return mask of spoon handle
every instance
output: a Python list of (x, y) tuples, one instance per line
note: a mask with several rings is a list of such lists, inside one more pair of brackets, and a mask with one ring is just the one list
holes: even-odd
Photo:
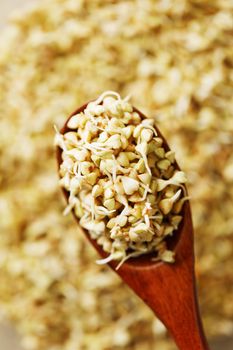
[[(119, 269), (119, 273), (123, 279), (154, 312), (158, 318), (162, 321), (173, 337), (177, 345), (180, 350), (210, 350), (205, 337), (200, 315), (197, 297), (196, 286), (196, 282), (194, 272), (194, 261), (193, 238), (192, 224), (191, 215), (186, 215), (182, 235), (176, 247), (176, 259), (174, 264), (170, 264), (160, 263), (153, 265), (136, 266), (132, 265), (127, 267), (127, 273)], [(190, 214), (190, 208), (187, 206), (186, 214)]]
[(148, 273), (152, 275), (145, 277), (153, 282), (150, 291), (151, 295), (145, 295), (148, 304), (164, 324), (172, 335), (177, 345), (180, 350), (209, 350), (209, 348), (204, 332), (199, 310), (196, 286), (196, 282), (194, 269), (195, 265), (194, 253), (193, 230), (192, 221), (190, 211), (190, 207), (186, 205), (186, 218), (183, 229), (182, 236), (177, 246), (176, 255), (176, 261), (174, 265), (166, 264), (162, 264), (156, 271), (152, 269), (148, 269)]
[(121, 276), (136, 292), (153, 311), (156, 315), (164, 324), (174, 339), (177, 345), (180, 350), (209, 350), (209, 348), (204, 333), (199, 311), (194, 274), (191, 263), (177, 259), (176, 263), (172, 266), (168, 264), (163, 264), (155, 269), (151, 267), (144, 267), (142, 272), (140, 269), (132, 269), (131, 273)]
[(166, 274), (166, 279), (162, 283), (166, 288), (162, 290), (157, 289), (155, 299), (150, 301), (150, 305), (152, 309), (165, 325), (174, 339), (177, 345), (180, 350), (209, 350), (209, 348), (205, 336), (199, 311), (194, 275), (192, 277), (189, 273), (185, 274), (184, 269), (182, 276), (174, 274), (172, 270), (172, 275)]

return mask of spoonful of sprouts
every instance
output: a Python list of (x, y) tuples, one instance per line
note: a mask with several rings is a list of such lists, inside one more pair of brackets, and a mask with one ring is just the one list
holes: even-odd
[(176, 162), (174, 152), (170, 150), (167, 143), (156, 126), (153, 118), (148, 118), (130, 104), (127, 97), (122, 99), (117, 92), (106, 91), (95, 100), (86, 104), (73, 113), (60, 132), (56, 127), (55, 143), (57, 147), (57, 156), (59, 168), (60, 183), (67, 201), (67, 205), (64, 211), (65, 215), (72, 212), (80, 227), (100, 254), (101, 259), (97, 260), (97, 264), (109, 264), (136, 293), (148, 304), (170, 331), (181, 350), (208, 349), (201, 324), (195, 288), (193, 241), (193, 234), (190, 210), (186, 187), (186, 177), (184, 172), (180, 170)]

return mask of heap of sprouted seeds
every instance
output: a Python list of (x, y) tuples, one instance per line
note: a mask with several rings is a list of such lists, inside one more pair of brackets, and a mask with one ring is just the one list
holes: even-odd
[(186, 178), (185, 173), (176, 169), (174, 152), (170, 150), (166, 151), (162, 138), (158, 136), (153, 119), (143, 117), (132, 107), (127, 98), (122, 99), (117, 92), (105, 91), (97, 100), (90, 102), (84, 110), (70, 118), (67, 125), (68, 131), (63, 134), (56, 132), (55, 142), (62, 150), (62, 162), (60, 166), (60, 185), (69, 192), (68, 204), (64, 213), (68, 214), (72, 209), (79, 219), (80, 225), (89, 232), (91, 238), (96, 240), (108, 254), (107, 258), (96, 261), (100, 264), (115, 260), (119, 260), (118, 269), (129, 257), (136, 257), (153, 251), (156, 259), (171, 263), (174, 262), (174, 253), (167, 248), (166, 237), (173, 235), (182, 219), (181, 211), (184, 202), (187, 198), (184, 185)]

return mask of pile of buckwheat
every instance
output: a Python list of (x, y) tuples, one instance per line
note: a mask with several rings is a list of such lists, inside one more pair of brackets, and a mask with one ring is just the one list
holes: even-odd
[(42, 0), (21, 13), (15, 14), (0, 38), (0, 217), (0, 307), (2, 319), (10, 319), (20, 332), (25, 349), (44, 350), (121, 350), (149, 350), (153, 347), (163, 350), (174, 349), (173, 343), (167, 339), (163, 328), (151, 312), (107, 267), (95, 265), (96, 254), (78, 230), (74, 221), (61, 215), (64, 207), (58, 187), (53, 142), (55, 124), (60, 128), (69, 114), (87, 101), (107, 90), (118, 91), (122, 97), (131, 94), (131, 102), (147, 115), (153, 118), (176, 154), (176, 159), (188, 178), (196, 237), (197, 273), (202, 313), (208, 337), (233, 334), (233, 278), (232, 274), (233, 178), (232, 56), (232, 37), (233, 13), (232, 2), (223, 0), (159, 1), (120, 1)]
[(174, 152), (170, 150), (165, 150), (163, 139), (158, 135), (154, 119), (143, 117), (132, 107), (127, 98), (123, 100), (117, 92), (106, 91), (95, 100), (89, 103), (83, 111), (72, 116), (67, 123), (68, 130), (63, 134), (56, 132), (55, 143), (62, 151), (62, 161), (60, 165), (60, 185), (68, 191), (68, 205), (64, 214), (69, 213), (72, 209), (79, 220), (79, 224), (88, 231), (90, 235), (109, 254), (107, 258), (98, 261), (99, 264), (106, 263), (112, 260), (121, 260), (117, 267), (131, 257), (136, 257), (151, 252), (155, 255), (153, 259), (160, 259), (165, 262), (174, 262), (174, 252), (167, 249), (166, 238), (173, 235), (182, 219), (181, 210), (186, 199), (184, 195), (186, 191), (182, 184), (186, 182), (185, 174), (177, 169)]

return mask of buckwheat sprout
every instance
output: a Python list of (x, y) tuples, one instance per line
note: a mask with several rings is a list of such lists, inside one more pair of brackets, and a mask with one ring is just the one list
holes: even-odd
[(142, 218), (137, 221), (133, 223), (132, 222), (132, 227), (136, 226), (141, 223), (143, 222), (143, 218)]
[(152, 192), (149, 187), (141, 183), (141, 186), (144, 187), (144, 193), (142, 197), (143, 198), (138, 199), (138, 202), (142, 202), (145, 201), (145, 200), (147, 196), (148, 192), (151, 193), (152, 193)]
[(108, 263), (113, 260), (114, 260), (114, 254), (110, 254), (109, 256), (104, 259), (95, 260), (97, 261), (95, 262), (99, 265), (107, 264)]
[(86, 143), (82, 145), (82, 147), (88, 149), (92, 151), (92, 150), (107, 151), (105, 150), (111, 151), (110, 147), (109, 149), (105, 147), (100, 147), (105, 145), (101, 143), (92, 142), (94, 143), (90, 144), (89, 142), (84, 142)]
[(162, 190), (169, 185), (179, 186), (182, 187), (183, 190), (185, 190), (184, 186), (182, 186), (182, 183), (185, 183), (187, 180), (186, 175), (181, 171), (177, 171), (170, 179), (166, 180), (162, 179), (158, 179), (157, 184), (157, 190), (160, 191)]
[(85, 214), (81, 217), (80, 222), (80, 224), (83, 228), (85, 226), (86, 220), (87, 219), (90, 217), (89, 212), (88, 213), (87, 211), (83, 213)]
[(66, 207), (63, 212), (63, 215), (66, 216), (71, 212), (77, 202), (78, 201), (76, 197), (72, 196), (70, 196), (69, 199), (69, 203)]
[(149, 230), (150, 224), (150, 220), (148, 215), (144, 215), (144, 219), (145, 223)]
[(106, 176), (107, 175), (108, 178), (111, 182), (113, 178), (110, 172), (105, 169), (104, 170), (103, 172)]
[[(140, 116), (129, 103), (129, 96), (122, 100), (119, 94), (111, 91), (106, 91), (95, 100), (89, 103), (85, 109), (70, 125), (72, 133), (66, 137), (60, 134), (56, 127), (55, 143), (62, 149), (62, 163), (60, 169), (61, 178), (60, 183), (69, 193), (68, 204), (65, 210), (65, 215), (72, 210), (79, 218), (80, 226), (89, 231), (92, 239), (96, 239), (106, 252), (112, 252), (104, 259), (98, 260), (97, 264), (104, 264), (114, 260), (119, 260), (118, 269), (126, 261), (146, 253), (153, 252), (157, 258), (172, 263), (173, 255), (166, 252), (166, 236), (172, 234), (177, 228), (182, 217), (177, 214), (181, 212), (183, 204), (186, 199), (184, 185), (186, 178), (184, 173), (173, 168), (174, 154), (165, 151), (162, 139), (157, 136), (157, 132), (152, 118), (148, 119)], [(79, 139), (74, 138), (76, 131)], [(137, 120), (138, 126), (134, 125)]]
[(106, 264), (107, 263), (113, 260), (119, 260), (122, 256), (122, 252), (114, 252), (112, 253), (107, 257), (103, 259), (96, 260), (96, 263), (100, 265)]
[(155, 226), (155, 229), (157, 233), (160, 232), (161, 226), (155, 221), (154, 221), (152, 217), (148, 217), (151, 219), (149, 220), (153, 220), (152, 223), (153, 226)]
[(96, 213), (98, 214), (102, 214), (109, 215), (115, 212), (117, 210), (113, 209), (115, 210), (108, 210), (103, 206), (98, 206), (94, 207), (96, 208)]
[(82, 206), (87, 212), (92, 213), (92, 209), (91, 208), (88, 204), (84, 203), (82, 203)]
[(97, 128), (102, 131), (105, 131), (105, 129), (100, 127), (97, 125), (96, 126)]
[(112, 159), (114, 163), (113, 162), (112, 175), (112, 180), (113, 184), (115, 184), (117, 180), (117, 168), (118, 164), (114, 155), (113, 153), (112, 155)]
[(148, 193), (152, 193), (152, 191), (149, 186), (150, 185), (145, 185), (145, 184), (141, 182), (140, 184), (147, 192)]
[(163, 213), (164, 214), (168, 214), (172, 209), (172, 207), (175, 202), (179, 197), (181, 193), (181, 190), (178, 190), (173, 196), (169, 198), (163, 199), (160, 201), (159, 206)]
[(145, 215), (148, 211), (152, 209), (151, 204), (152, 203), (146, 202), (144, 208), (142, 212), (142, 215)]
[(117, 170), (118, 170), (124, 174), (128, 174), (130, 171), (130, 169), (125, 168), (120, 165), (118, 165), (120, 164), (116, 162), (116, 166)]
[(145, 166), (149, 174), (151, 175), (151, 170), (148, 164), (147, 155), (146, 156), (147, 143), (143, 142), (143, 143), (138, 144), (135, 148), (138, 153), (142, 156)]
[(73, 172), (76, 178), (81, 180), (82, 179), (85, 177), (82, 175), (81, 174), (81, 164), (77, 162), (76, 162), (73, 168)]
[(117, 270), (123, 265), (124, 261), (125, 263), (128, 259), (138, 257), (144, 253), (142, 252), (134, 252), (130, 253), (120, 260), (119, 264), (116, 266), (116, 270)]
[(95, 219), (95, 215), (96, 217), (95, 213), (96, 215), (95, 206), (95, 201), (93, 197), (92, 196), (91, 207), (91, 217), (93, 222)]
[(152, 220), (155, 219), (159, 219), (161, 217), (158, 215), (153, 215), (151, 216), (148, 217)]
[(151, 130), (154, 134), (156, 136), (158, 135), (156, 130), (153, 126), (146, 124), (142, 122), (142, 124), (138, 125), (136, 129), (135, 130), (136, 134), (139, 134), (139, 143), (142, 142), (146, 141), (150, 141), (153, 137), (153, 134), (151, 134), (151, 139), (149, 140), (144, 139), (143, 135), (143, 131), (147, 129)]
[(105, 97), (110, 96), (115, 96), (119, 102), (121, 99), (121, 98), (119, 94), (113, 91), (109, 91), (111, 90), (107, 91), (106, 91), (100, 95), (94, 103), (96, 104), (100, 104), (104, 99)]
[(60, 146), (63, 150), (67, 151), (67, 148), (65, 144), (64, 137), (59, 131), (56, 125), (54, 125), (54, 128), (56, 133), (54, 142), (56, 146)]
[(129, 206), (128, 201), (125, 195), (122, 195), (118, 194), (117, 196), (117, 200), (124, 205), (124, 210), (122, 212), (123, 215), (127, 215), (126, 212), (127, 214), (129, 210)]

